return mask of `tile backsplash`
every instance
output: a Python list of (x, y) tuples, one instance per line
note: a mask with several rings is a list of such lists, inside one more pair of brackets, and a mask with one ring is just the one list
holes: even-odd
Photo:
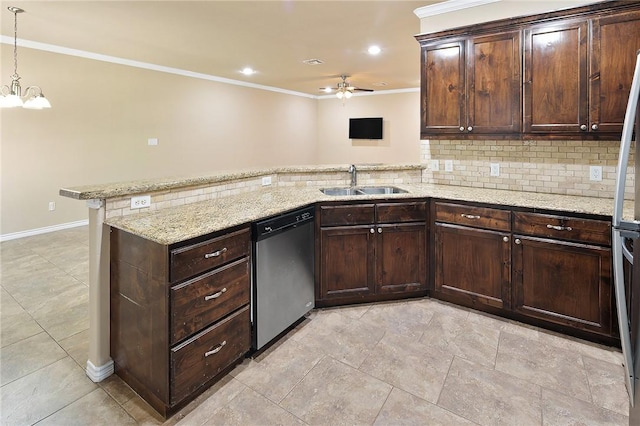
[[(421, 160), (427, 167), (423, 172), (423, 182), (441, 184), (475, 187), (598, 197), (613, 198), (619, 148), (619, 141), (565, 141), (501, 140), (421, 140)], [(628, 170), (626, 198), (632, 198), (635, 173), (631, 157)], [(602, 181), (590, 181), (590, 166), (602, 166)], [(490, 176), (490, 164), (499, 164), (500, 176)], [(453, 171), (445, 171), (445, 160), (451, 160), (453, 164)], [(435, 169), (433, 160), (437, 160), (439, 170)]]

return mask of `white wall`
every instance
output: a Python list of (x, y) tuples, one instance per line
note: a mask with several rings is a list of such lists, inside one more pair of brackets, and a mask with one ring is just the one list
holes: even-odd
[[(309, 98), (203, 80), (25, 48), (20, 48), (20, 72), (23, 86), (37, 83), (54, 106), (51, 110), (0, 109), (1, 130), (0, 159), (0, 235), (8, 234), (87, 219), (86, 203), (58, 196), (58, 190), (63, 187), (167, 176), (202, 174), (235, 169), (296, 164), (312, 164), (316, 161), (317, 129), (317, 100)], [(2, 44), (0, 74), (3, 80), (12, 74), (12, 46)], [(148, 147), (147, 138), (159, 138), (159, 146)], [(56, 211), (48, 212), (49, 201), (56, 201)]]
[[(420, 163), (420, 93), (416, 89), (414, 92), (386, 94), (379, 92), (373, 95), (355, 96), (344, 102), (335, 98), (323, 98), (318, 101), (318, 117), (317, 162), (326, 164), (341, 163), (397, 163)], [(361, 118), (364, 117), (383, 117), (383, 140), (350, 140), (348, 136), (349, 118)]]

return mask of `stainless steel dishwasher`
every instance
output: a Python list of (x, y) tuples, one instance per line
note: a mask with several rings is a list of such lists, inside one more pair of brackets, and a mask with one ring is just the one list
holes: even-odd
[(257, 351), (314, 308), (315, 295), (314, 286), (314, 208), (310, 207), (284, 214), (255, 223), (253, 231), (254, 239), (252, 282), (252, 307), (253, 329), (252, 345)]

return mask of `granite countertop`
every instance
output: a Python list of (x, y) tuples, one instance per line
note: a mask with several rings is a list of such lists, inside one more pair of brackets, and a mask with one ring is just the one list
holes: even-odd
[[(159, 243), (168, 245), (235, 226), (245, 224), (318, 202), (327, 201), (366, 200), (417, 198), (427, 197), (475, 202), (508, 206), (554, 210), (561, 212), (591, 214), (609, 217), (613, 214), (613, 199), (608, 199), (501, 190), (483, 189), (443, 185), (421, 184), (398, 184), (393, 185), (408, 191), (407, 193), (386, 195), (330, 196), (325, 195), (316, 187), (294, 188), (269, 188), (243, 194), (154, 211), (108, 219), (107, 224)], [(632, 202), (626, 202), (625, 211), (633, 209)]]
[[(101, 184), (78, 186), (60, 189), (59, 194), (62, 196), (79, 200), (104, 199), (182, 188), (205, 185), (241, 179), (251, 178), (276, 174), (293, 174), (331, 172), (348, 172), (350, 165), (307, 165), (305, 166), (294, 166), (228, 171), (224, 171), (202, 176), (181, 176)], [(420, 170), (426, 167), (422, 164), (402, 164), (398, 165), (382, 164), (363, 164), (357, 163), (358, 171), (381, 171)]]

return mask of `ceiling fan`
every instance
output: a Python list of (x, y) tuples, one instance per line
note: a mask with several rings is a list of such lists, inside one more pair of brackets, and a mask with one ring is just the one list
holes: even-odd
[(327, 92), (336, 91), (336, 96), (340, 99), (344, 99), (342, 98), (348, 99), (352, 96), (355, 91), (369, 92), (373, 92), (373, 89), (364, 89), (352, 86), (351, 83), (346, 80), (349, 77), (345, 75), (340, 75), (342, 81), (337, 84), (337, 87), (331, 88), (321, 88), (320, 90)]

